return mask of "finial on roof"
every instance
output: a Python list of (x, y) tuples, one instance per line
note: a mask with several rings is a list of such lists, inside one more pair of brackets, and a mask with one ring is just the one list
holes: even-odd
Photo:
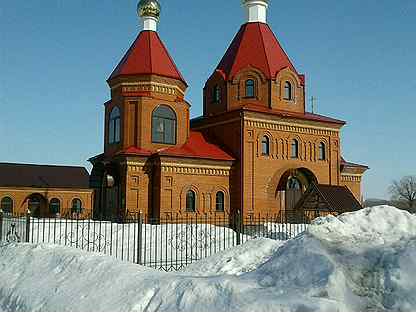
[(158, 1), (156, 0), (140, 0), (137, 7), (137, 12), (143, 23), (143, 30), (153, 31), (157, 31), (157, 26), (160, 16), (161, 11), (161, 7)]
[(246, 9), (247, 15), (247, 22), (256, 22), (267, 23), (267, 11), (269, 0), (242, 0), (242, 2)]

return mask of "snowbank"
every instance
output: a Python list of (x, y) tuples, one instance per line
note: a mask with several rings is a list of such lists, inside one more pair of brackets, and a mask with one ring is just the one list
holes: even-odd
[(285, 243), (280, 241), (262, 238), (260, 238), (247, 241), (247, 242), (239, 246), (225, 250), (214, 255), (194, 263), (186, 267), (184, 271), (193, 275), (208, 276), (225, 274), (232, 275), (240, 275), (244, 273), (254, 271), (259, 266), (267, 261), (276, 251), (280, 247)]
[(337, 218), (332, 216), (316, 219), (303, 235), (290, 241), (277, 251), (269, 261), (255, 271), (259, 284), (268, 287), (284, 287), (290, 285), (289, 290), (295, 289), (311, 297), (338, 301), (340, 311), (415, 311), (416, 303), (416, 296), (410, 294), (416, 293), (416, 281), (413, 277), (416, 271), (416, 216), (390, 206), (379, 206), (362, 210), (357, 212), (344, 214)]
[(64, 247), (40, 245), (10, 245), (0, 248), (0, 312), (19, 311), (173, 311), (263, 311), (287, 312), (314, 311), (325, 312), (390, 311), (413, 312), (416, 305), (416, 282), (413, 277), (416, 270), (416, 216), (387, 206), (381, 206), (343, 215), (339, 218), (329, 217), (317, 219), (305, 233), (281, 245), (265, 240), (256, 240), (214, 256), (189, 267), (186, 273), (163, 273), (100, 255)]

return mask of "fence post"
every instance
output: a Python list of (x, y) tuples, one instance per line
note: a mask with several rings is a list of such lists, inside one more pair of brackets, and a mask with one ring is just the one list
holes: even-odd
[(1, 208), (0, 210), (0, 241), (2, 241), (3, 225), (3, 212)]
[(26, 215), (26, 225), (25, 242), (28, 243), (29, 243), (30, 237), (30, 227), (31, 213), (29, 209), (28, 208)]
[(239, 245), (241, 244), (241, 235), (240, 237), (242, 230), (241, 232), (242, 228), (241, 229), (242, 224), (241, 215), (239, 210), (237, 210), (236, 218), (235, 222), (237, 238), (236, 242), (238, 246)]
[(142, 233), (143, 221), (142, 212), (140, 211), (138, 215), (138, 227), (137, 246), (137, 264), (142, 264)]

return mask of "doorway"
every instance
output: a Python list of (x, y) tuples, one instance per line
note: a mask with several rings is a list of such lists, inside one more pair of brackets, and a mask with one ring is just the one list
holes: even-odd
[(317, 183), (317, 180), (314, 174), (309, 170), (305, 168), (299, 168), (297, 169), (290, 169), (285, 172), (282, 176), (279, 182), (276, 192), (276, 198), (280, 203), (280, 211), (293, 211), (301, 198), (303, 194), (308, 188), (311, 183)]
[(28, 199), (28, 208), (31, 213), (32, 216), (35, 217), (39, 217), (43, 216), (45, 212), (46, 202), (44, 198), (39, 194), (32, 194)]

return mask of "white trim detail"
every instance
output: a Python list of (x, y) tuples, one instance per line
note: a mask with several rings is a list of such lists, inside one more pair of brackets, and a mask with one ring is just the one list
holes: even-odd
[(157, 32), (158, 20), (156, 17), (148, 16), (143, 16), (142, 18), (143, 26), (143, 30), (146, 31), (153, 31)]
[(267, 23), (267, 15), (268, 1), (266, 0), (243, 0), (243, 5), (246, 9), (247, 22), (256, 22)]

